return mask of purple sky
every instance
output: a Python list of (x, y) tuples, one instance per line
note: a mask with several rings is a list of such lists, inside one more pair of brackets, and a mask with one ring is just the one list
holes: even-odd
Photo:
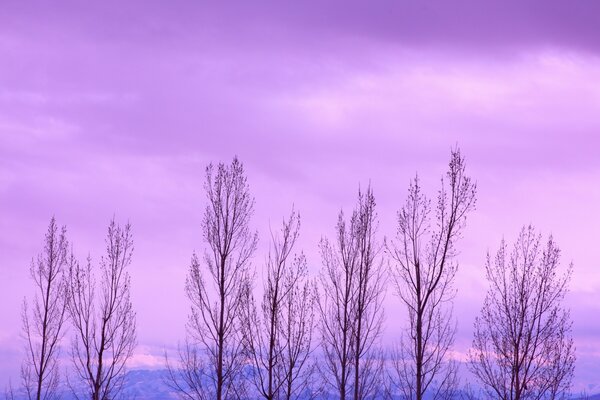
[[(295, 206), (302, 215), (301, 243), (314, 274), (321, 268), (316, 246), (321, 235), (331, 236), (339, 208), (353, 206), (358, 185), (372, 182), (378, 203), (381, 235), (394, 236), (396, 212), (405, 199), (409, 179), (418, 171), (428, 192), (434, 196), (452, 148), (458, 143), (479, 186), (478, 207), (468, 222), (461, 248), (455, 309), (458, 320), (457, 356), (462, 356), (470, 344), (473, 323), (486, 291), (483, 266), (487, 249), (496, 250), (503, 235), (512, 243), (522, 225), (532, 223), (545, 234), (552, 232), (563, 251), (563, 263), (575, 262), (569, 298), (578, 353), (575, 387), (600, 392), (600, 262), (597, 255), (600, 220), (600, 5), (597, 1), (500, 2), (489, 7), (475, 1), (312, 2), (255, 2), (210, 4), (202, 2), (60, 2), (3, 2), (0, 6), (0, 364), (0, 386), (17, 377), (21, 354), (20, 303), (32, 290), (27, 265), (40, 248), (49, 219), (54, 214), (60, 224), (66, 224), (78, 256), (99, 259), (109, 218), (133, 224), (136, 249), (132, 266), (133, 298), (138, 314), (139, 344), (132, 367), (161, 366), (161, 352), (183, 338), (189, 306), (182, 290), (192, 250), (202, 250), (200, 227), (204, 198), (202, 187), (205, 164), (238, 156), (245, 164), (257, 205), (253, 225), (263, 235)], [(393, 343), (401, 326), (400, 302), (390, 292), (385, 306), (388, 317), (385, 343)], [(260, 269), (267, 243), (264, 239), (253, 262)]]

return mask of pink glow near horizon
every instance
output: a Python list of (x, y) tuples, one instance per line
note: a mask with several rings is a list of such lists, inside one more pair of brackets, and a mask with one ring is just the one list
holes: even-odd
[[(512, 242), (523, 224), (532, 223), (545, 234), (553, 233), (562, 250), (564, 266), (573, 260), (575, 267), (569, 298), (578, 353), (576, 388), (600, 389), (600, 339), (600, 308), (600, 274), (596, 251), (600, 224), (600, 9), (587, 0), (563, 6), (558, 1), (526, 6), (505, 2), (484, 10), (477, 2), (435, 3), (428, 6), (406, 1), (366, 5), (347, 3), (291, 5), (256, 3), (255, 7), (178, 3), (168, 6), (150, 2), (114, 3), (83, 10), (78, 3), (52, 7), (5, 3), (0, 8), (0, 55), (0, 386), (10, 377), (17, 381), (21, 347), (19, 310), (23, 296), (32, 293), (28, 273), (29, 260), (39, 251), (50, 216), (66, 226), (78, 256), (100, 258), (107, 221), (112, 217), (132, 223), (136, 248), (132, 268), (133, 298), (138, 314), (139, 344), (131, 367), (160, 367), (163, 348), (172, 348), (183, 336), (189, 306), (182, 290), (192, 250), (201, 250), (200, 223), (204, 200), (202, 185), (207, 162), (229, 161), (236, 153), (244, 163), (257, 205), (253, 223), (263, 239), (253, 264), (261, 270), (269, 227), (278, 225), (293, 203), (302, 215), (301, 244), (314, 274), (321, 268), (316, 246), (321, 235), (331, 236), (339, 209), (352, 207), (358, 185), (372, 183), (378, 204), (381, 237), (395, 235), (395, 213), (404, 200), (409, 180), (418, 171), (428, 192), (434, 197), (452, 147), (458, 144), (466, 157), (469, 172), (479, 183), (478, 207), (469, 220), (461, 248), (455, 311), (459, 325), (456, 353), (459, 358), (471, 344), (472, 324), (486, 289), (483, 267), (486, 252), (496, 250), (502, 237)], [(391, 344), (404, 321), (392, 318), (400, 304), (390, 291), (386, 303), (388, 320), (385, 341)]]

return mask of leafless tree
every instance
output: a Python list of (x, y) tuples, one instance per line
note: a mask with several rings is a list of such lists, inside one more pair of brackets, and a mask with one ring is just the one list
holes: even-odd
[(45, 238), (44, 250), (37, 258), (31, 262), (30, 275), (35, 284), (36, 291), (33, 308), (30, 312), (26, 298), (23, 303), (22, 313), (23, 335), (26, 341), (26, 357), (21, 368), (22, 383), (28, 398), (38, 400), (45, 399), (49, 400), (59, 398), (58, 388), (60, 381), (59, 367), (58, 363), (60, 342), (64, 334), (63, 326), (66, 315), (66, 287), (63, 275), (66, 269), (68, 245), (65, 226), (59, 229), (53, 216), (50, 222)]
[(585, 390), (581, 392), (578, 398), (578, 400), (588, 400), (590, 399), (590, 395), (588, 394), (586, 390)]
[(250, 231), (249, 222), (253, 211), (254, 201), (250, 194), (242, 163), (235, 158), (230, 166), (220, 163), (215, 171), (212, 164), (207, 167), (205, 187), (208, 201), (203, 220), (203, 236), (208, 248), (205, 252), (203, 265), (194, 253), (186, 283), (186, 293), (192, 304), (192, 311), (187, 327), (190, 338), (180, 350), (178, 367), (167, 364), (169, 371), (168, 384), (177, 391), (182, 398), (227, 400), (242, 396), (243, 383), (239, 378), (242, 371), (244, 359), (241, 331), (241, 319), (244, 306), (244, 295), (249, 273), (250, 259), (257, 247), (257, 234)]
[(383, 262), (381, 255), (382, 246), (376, 237), (378, 226), (377, 215), (375, 210), (376, 202), (370, 185), (365, 194), (359, 191), (357, 209), (354, 215), (355, 220), (354, 233), (356, 240), (358, 257), (354, 309), (355, 314), (353, 336), (354, 399), (364, 399), (374, 397), (380, 393), (384, 359), (376, 345), (382, 331), (384, 313), (382, 306), (383, 296), (385, 289)]
[(382, 330), (383, 316), (382, 302), (384, 291), (383, 267), (380, 255), (381, 245), (376, 241), (377, 221), (374, 196), (370, 186), (365, 194), (359, 191), (357, 207), (353, 212), (348, 225), (341, 211), (339, 215), (336, 230), (337, 237), (333, 244), (326, 239), (322, 240), (320, 246), (324, 269), (321, 276), (322, 296), (319, 300), (320, 322), (320, 330), (326, 365), (323, 369), (325, 382), (336, 390), (342, 400), (349, 396), (359, 399), (369, 398), (377, 395), (381, 385), (380, 379), (383, 366), (383, 358), (376, 345)]
[(313, 337), (315, 316), (316, 286), (314, 281), (308, 280), (305, 257), (294, 259), (293, 268), (286, 276), (284, 286), (290, 288), (284, 297), (282, 314), (283, 328), (281, 336), (283, 343), (282, 363), (283, 367), (284, 382), (281, 399), (289, 400), (302, 398), (307, 400), (314, 398), (320, 394), (321, 386), (314, 382), (315, 365), (311, 360), (310, 356), (313, 350)]
[(569, 399), (569, 391), (574, 370), (575, 357), (569, 312), (562, 305), (572, 270), (572, 264), (562, 276), (559, 270), (560, 251), (551, 235), (545, 246), (541, 245), (541, 237), (532, 226), (523, 227), (512, 251), (509, 256), (507, 244), (503, 241), (493, 261), (488, 253), (486, 265), (486, 276), (490, 284), (480, 316), (476, 319), (473, 345), (469, 355), (471, 370), (483, 386), (487, 397), (516, 400), (527, 399)]
[[(126, 361), (132, 356), (136, 343), (136, 317), (130, 298), (130, 278), (128, 270), (132, 258), (133, 240), (129, 223), (123, 228), (117, 225), (114, 219), (109, 224), (106, 242), (106, 255), (101, 258), (100, 264), (101, 284), (97, 288), (90, 256), (85, 266), (81, 266), (72, 254), (69, 260), (69, 274), (68, 279), (70, 290), (68, 309), (75, 333), (72, 341), (71, 354), (76, 379), (86, 387), (87, 392), (84, 396), (96, 400), (110, 400), (119, 398), (122, 392), (125, 375)], [(76, 397), (82, 396), (71, 380), (69, 383)]]
[(325, 361), (325, 365), (321, 367), (325, 382), (329, 386), (336, 389), (341, 400), (345, 400), (349, 391), (352, 355), (352, 336), (353, 318), (352, 311), (353, 287), (356, 264), (355, 238), (348, 231), (344, 217), (343, 212), (340, 212), (336, 229), (337, 237), (334, 245), (326, 239), (322, 239), (320, 245), (321, 255), (324, 266), (324, 270), (320, 278), (322, 289), (319, 294), (318, 307), (320, 314), (320, 331)]
[(467, 214), (475, 208), (476, 194), (476, 185), (465, 173), (465, 162), (458, 149), (452, 151), (446, 180), (442, 179), (435, 212), (432, 217), (430, 202), (422, 192), (418, 177), (411, 182), (406, 203), (398, 213), (398, 228), (396, 240), (386, 246), (394, 262), (392, 273), (397, 294), (408, 310), (408, 326), (392, 356), (393, 376), (391, 380), (392, 390), (401, 392), (406, 399), (422, 400), (427, 392), (435, 399), (451, 398), (456, 382), (456, 366), (448, 357), (448, 352), (453, 343), (456, 327), (452, 317), (452, 299), (455, 293), (453, 283), (457, 267), (455, 260), (457, 241), (465, 224)]
[(6, 400), (15, 400), (15, 392), (11, 382), (9, 379), (9, 383), (8, 385), (5, 389), (4, 398)]
[(168, 356), (165, 352), (166, 371), (166, 377), (163, 382), (178, 394), (182, 399), (191, 400), (207, 399), (208, 388), (205, 377), (205, 362), (203, 362), (203, 356), (198, 347), (191, 343), (189, 338), (186, 337), (184, 346), (178, 345), (178, 352), (179, 366), (173, 366), (169, 363)]
[(293, 211), (288, 220), (284, 221), (280, 236), (275, 234), (271, 234), (271, 246), (266, 262), (266, 277), (260, 311), (257, 312), (256, 302), (252, 294), (251, 285), (247, 287), (243, 324), (244, 342), (246, 350), (254, 368), (253, 382), (260, 396), (268, 400), (296, 398), (310, 384), (307, 373), (310, 369), (308, 359), (311, 349), (313, 316), (314, 288), (307, 279), (307, 269), (305, 256), (301, 254), (292, 258), (292, 253), (299, 235), (300, 223), (300, 216)]

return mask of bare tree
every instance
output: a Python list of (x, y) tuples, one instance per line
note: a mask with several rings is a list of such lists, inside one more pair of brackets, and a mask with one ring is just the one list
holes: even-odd
[(457, 268), (454, 258), (457, 252), (456, 243), (465, 224), (467, 213), (474, 209), (476, 198), (476, 185), (465, 173), (465, 162), (458, 149), (452, 151), (446, 180), (442, 179), (435, 212), (432, 217), (430, 202), (422, 192), (418, 176), (410, 183), (407, 202), (398, 213), (398, 228), (396, 240), (386, 246), (394, 262), (392, 272), (397, 294), (408, 310), (408, 325), (393, 356), (392, 390), (400, 391), (406, 399), (422, 400), (428, 391), (434, 399), (450, 398), (456, 383), (456, 365), (447, 359), (448, 351), (453, 344), (456, 327), (453, 322), (451, 301), (455, 291), (452, 286)]
[(250, 194), (242, 163), (235, 158), (230, 166), (220, 163), (215, 171), (212, 163), (207, 167), (205, 187), (208, 201), (202, 225), (204, 241), (207, 245), (203, 265), (194, 253), (186, 283), (186, 293), (192, 304), (192, 312), (187, 326), (189, 337), (184, 348), (180, 348), (179, 366), (166, 365), (170, 372), (168, 382), (183, 398), (226, 400), (242, 396), (243, 382), (239, 379), (244, 359), (240, 321), (244, 306), (244, 295), (249, 273), (250, 259), (257, 246), (257, 234), (250, 231), (249, 223), (253, 210), (254, 201)]
[(5, 387), (4, 398), (6, 400), (15, 400), (15, 392), (11, 382), (10, 379), (7, 387)]
[[(69, 275), (68, 279), (70, 290), (68, 309), (75, 332), (72, 342), (71, 355), (76, 379), (85, 385), (87, 391), (86, 397), (96, 400), (110, 400), (119, 398), (124, 384), (126, 361), (132, 356), (136, 343), (136, 317), (130, 298), (130, 278), (128, 270), (132, 258), (133, 240), (129, 223), (123, 228), (117, 225), (114, 219), (109, 224), (106, 242), (106, 255), (101, 258), (100, 265), (101, 282), (100, 287), (96, 287), (91, 258), (88, 258), (85, 266), (81, 266), (72, 254), (69, 260)], [(72, 382), (69, 382), (75, 396), (79, 398), (80, 394)]]
[(268, 400), (284, 398), (289, 399), (294, 398), (309, 385), (306, 374), (308, 356), (311, 350), (314, 293), (307, 279), (307, 271), (305, 255), (301, 254), (290, 259), (299, 234), (300, 218), (293, 210), (288, 220), (284, 221), (280, 236), (275, 234), (271, 234), (271, 245), (266, 263), (267, 276), (264, 285), (263, 297), (259, 313), (249, 284), (247, 288), (243, 324), (244, 341), (247, 353), (254, 367), (253, 382), (260, 396)]
[(353, 316), (352, 311), (353, 287), (356, 264), (355, 238), (347, 230), (343, 212), (340, 212), (336, 229), (337, 238), (334, 245), (326, 239), (321, 239), (320, 248), (324, 269), (320, 277), (322, 289), (319, 294), (318, 307), (320, 314), (320, 331), (325, 361), (325, 365), (321, 367), (325, 383), (337, 391), (341, 400), (345, 400), (349, 391), (352, 355)]
[(471, 370), (483, 386), (487, 397), (516, 400), (527, 399), (570, 399), (569, 391), (574, 370), (575, 357), (569, 312), (562, 305), (572, 270), (572, 264), (562, 276), (559, 271), (560, 251), (550, 235), (545, 247), (541, 245), (541, 235), (537, 234), (531, 225), (522, 229), (510, 255), (504, 239), (493, 261), (488, 253), (486, 265), (486, 276), (490, 284), (480, 316), (476, 319), (473, 345), (469, 355)]
[(50, 222), (45, 238), (44, 250), (37, 258), (31, 262), (30, 275), (35, 284), (36, 290), (33, 308), (30, 312), (26, 298), (23, 303), (22, 313), (23, 335), (26, 340), (26, 357), (21, 368), (21, 376), (24, 389), (29, 399), (59, 399), (58, 389), (60, 378), (58, 362), (60, 341), (64, 335), (63, 325), (66, 317), (66, 287), (63, 275), (66, 269), (68, 244), (66, 236), (66, 227), (58, 228), (54, 216)]
[(178, 345), (178, 353), (179, 365), (175, 367), (169, 364), (168, 356), (165, 352), (166, 376), (163, 382), (178, 394), (182, 398), (189, 400), (196, 400), (208, 398), (207, 394), (208, 390), (205, 377), (205, 362), (203, 362), (203, 356), (199, 348), (190, 342), (189, 338), (186, 337), (184, 346)]
[(315, 316), (316, 288), (315, 282), (308, 280), (306, 262), (303, 255), (294, 260), (292, 269), (286, 276), (284, 286), (289, 288), (283, 301), (282, 314), (282, 323), (283, 327), (281, 337), (283, 345), (282, 359), (284, 382), (280, 398), (285, 400), (300, 399), (312, 399), (320, 394), (321, 386), (316, 384), (313, 380), (316, 367), (310, 358), (313, 350), (313, 337)]
[(369, 186), (365, 195), (359, 190), (357, 207), (353, 212), (348, 226), (341, 211), (336, 228), (337, 237), (334, 245), (324, 238), (321, 242), (321, 254), (324, 267), (321, 279), (323, 297), (319, 299), (320, 323), (320, 330), (326, 365), (323, 370), (325, 382), (336, 390), (341, 400), (352, 394), (356, 400), (375, 396), (381, 386), (380, 381), (383, 359), (375, 346), (382, 330), (383, 314), (382, 304), (384, 289), (382, 261), (379, 256), (381, 247), (376, 240), (377, 220), (373, 192)]
[(382, 382), (381, 377), (383, 370), (383, 356), (376, 346), (382, 331), (384, 313), (382, 307), (383, 295), (385, 291), (382, 258), (380, 257), (381, 245), (376, 238), (376, 234), (378, 227), (377, 215), (375, 210), (376, 202), (370, 185), (364, 195), (359, 190), (357, 209), (354, 215), (355, 220), (353, 232), (357, 239), (356, 243), (358, 256), (354, 305), (355, 316), (353, 337), (354, 399), (363, 399), (375, 397), (380, 393)]
[(588, 394), (586, 390), (583, 390), (579, 395), (578, 400), (588, 400), (590, 399), (590, 395)]

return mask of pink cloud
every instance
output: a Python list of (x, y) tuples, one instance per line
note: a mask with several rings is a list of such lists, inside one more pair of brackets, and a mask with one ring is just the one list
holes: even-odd
[[(434, 197), (451, 148), (459, 143), (479, 184), (478, 209), (470, 220), (461, 247), (456, 314), (459, 322), (458, 355), (470, 346), (472, 322), (484, 294), (483, 264), (486, 251), (496, 249), (502, 236), (512, 240), (522, 224), (533, 223), (545, 233), (553, 233), (562, 249), (564, 263), (575, 262), (570, 304), (574, 312), (576, 340), (586, 341), (587, 365), (599, 365), (596, 323), (590, 319), (600, 288), (596, 256), (600, 170), (599, 156), (600, 62), (595, 7), (584, 1), (565, 9), (548, 5), (526, 14), (519, 2), (494, 7), (494, 15), (465, 0), (454, 7), (383, 4), (367, 8), (357, 4), (285, 7), (264, 2), (251, 9), (243, 5), (217, 7), (179, 3), (168, 9), (157, 3), (131, 4), (122, 7), (78, 6), (31, 9), (15, 3), (0, 18), (0, 163), (0, 209), (1, 351), (18, 354), (19, 306), (23, 296), (32, 291), (27, 276), (29, 261), (38, 251), (50, 215), (67, 225), (79, 257), (100, 258), (106, 224), (111, 217), (132, 221), (136, 246), (132, 271), (134, 303), (138, 311), (140, 349), (134, 365), (155, 365), (160, 349), (174, 345), (182, 338), (189, 307), (182, 290), (191, 252), (202, 249), (200, 225), (204, 201), (202, 189), (205, 164), (238, 156), (245, 162), (257, 205), (253, 223), (263, 237), (295, 205), (303, 218), (300, 244), (306, 252), (312, 274), (321, 268), (316, 245), (322, 235), (331, 235), (339, 207), (351, 208), (358, 186), (372, 182), (379, 207), (381, 236), (395, 233), (395, 212), (403, 202), (409, 179), (418, 171), (430, 195)], [(389, 319), (386, 341), (392, 343), (403, 321)], [(387, 316), (395, 315), (400, 303), (389, 292)], [(0, 356), (0, 370), (8, 371), (17, 364)], [(262, 243), (254, 265), (260, 269), (266, 244)], [(579, 384), (590, 378), (580, 374)], [(16, 379), (17, 367), (9, 372)]]

